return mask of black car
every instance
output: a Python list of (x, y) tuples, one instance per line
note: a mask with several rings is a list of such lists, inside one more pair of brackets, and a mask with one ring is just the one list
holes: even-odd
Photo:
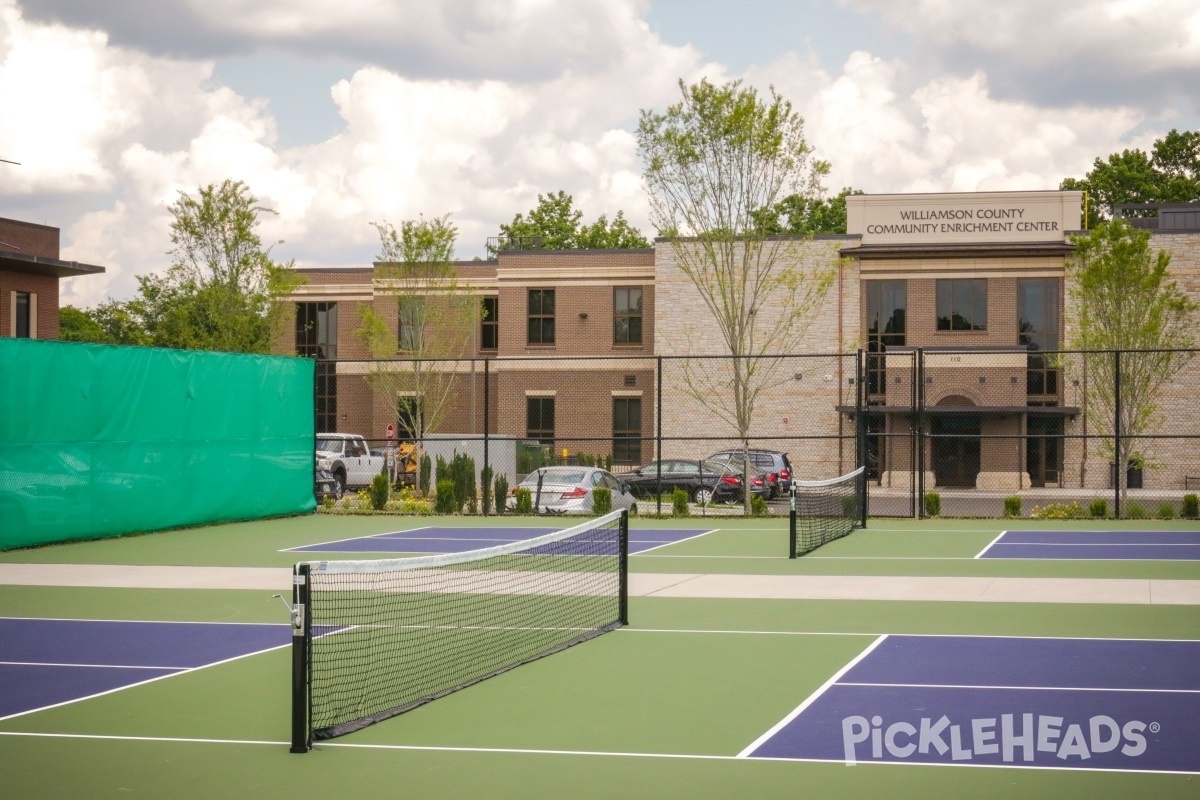
[(686, 490), (691, 501), (700, 503), (721, 502), (736, 502), (742, 500), (742, 480), (739, 472), (730, 465), (718, 462), (678, 459), (664, 459), (616, 476), (619, 481), (628, 485), (631, 493), (638, 497), (653, 497), (659, 494), (671, 495), (677, 487)]
[[(793, 476), (792, 468), (787, 454), (778, 451), (761, 449), (750, 449), (748, 453), (750, 464), (767, 473), (768, 500), (790, 493)], [(743, 452), (739, 449), (733, 449), (712, 454), (708, 459), (729, 464), (740, 472), (743, 461)]]

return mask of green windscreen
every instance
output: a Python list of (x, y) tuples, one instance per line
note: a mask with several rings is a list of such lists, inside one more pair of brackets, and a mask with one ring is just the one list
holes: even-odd
[(313, 361), (306, 359), (0, 338), (0, 370), (5, 388), (0, 393), (0, 549), (209, 523), (302, 513), (313, 509), (314, 420), (313, 409)]

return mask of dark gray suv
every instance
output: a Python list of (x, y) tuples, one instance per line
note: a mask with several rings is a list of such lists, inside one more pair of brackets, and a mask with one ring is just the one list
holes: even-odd
[[(791, 465), (787, 454), (778, 451), (752, 448), (748, 452), (749, 460), (752, 465), (766, 471), (770, 490), (767, 496), (771, 499), (790, 493), (793, 475)], [(743, 453), (741, 449), (733, 449), (712, 454), (708, 459), (730, 464), (740, 469)]]

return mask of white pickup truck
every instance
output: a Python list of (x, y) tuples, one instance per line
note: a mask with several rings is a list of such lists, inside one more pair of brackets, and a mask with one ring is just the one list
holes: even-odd
[(334, 433), (318, 433), (316, 437), (316, 467), (328, 470), (334, 477), (336, 483), (335, 494), (339, 499), (347, 489), (357, 489), (369, 486), (376, 475), (381, 474), (384, 470), (386, 457), (372, 455), (366, 441), (361, 435)]

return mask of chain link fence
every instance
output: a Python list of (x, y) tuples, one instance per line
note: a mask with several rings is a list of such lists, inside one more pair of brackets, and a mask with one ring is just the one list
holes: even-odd
[[(741, 467), (740, 450), (748, 448), (768, 473), (767, 458), (785, 455), (791, 478), (822, 481), (866, 466), (870, 516), (926, 517), (1078, 516), (1168, 518), (1187, 513), (1184, 496), (1200, 490), (1200, 362), (1196, 351), (1046, 352), (1013, 346), (970, 349), (890, 347), (884, 352), (742, 357), (533, 357), (421, 361), (323, 361), (315, 388), (318, 430), (361, 433), (379, 450), (387, 449), (386, 426), (432, 459), (464, 453), (512, 486), (539, 465), (564, 464), (602, 465), (620, 478), (660, 460), (702, 462), (716, 455)], [(766, 492), (758, 513), (788, 514), (787, 492)], [(696, 513), (743, 513), (744, 505), (697, 508)], [(670, 496), (648, 508), (670, 512)]]

